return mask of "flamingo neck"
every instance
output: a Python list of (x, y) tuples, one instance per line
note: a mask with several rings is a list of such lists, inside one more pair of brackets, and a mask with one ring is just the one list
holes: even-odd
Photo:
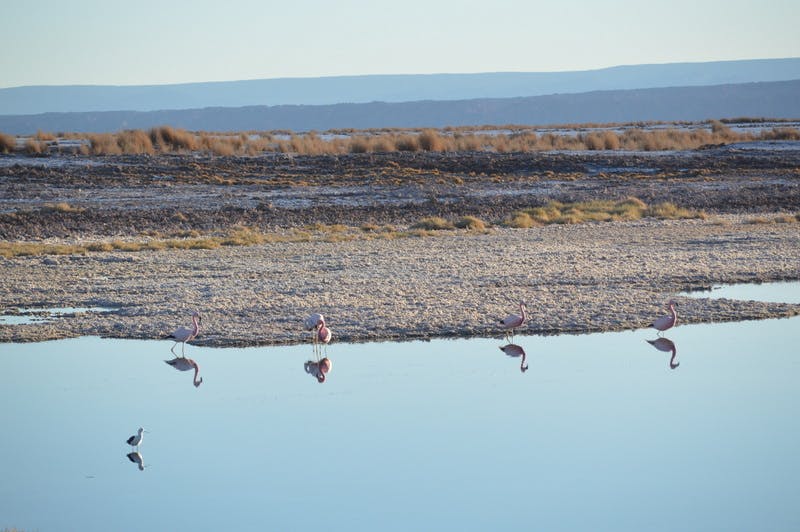
[(676, 349), (672, 349), (672, 355), (670, 361), (670, 368), (673, 369), (677, 368), (680, 364), (679, 362), (675, 362), (676, 353)]
[(524, 304), (520, 304), (520, 309), (523, 322), (527, 319), (526, 308)]
[(670, 304), (669, 307), (673, 320), (674, 323), (677, 324), (677, 314), (674, 307), (674, 304)]
[(193, 332), (195, 336), (198, 334), (199, 330), (199, 324), (197, 315), (193, 315), (192, 319), (193, 323)]
[(199, 385), (204, 381), (201, 377), (198, 381), (199, 366), (195, 363), (193, 364), (194, 368), (194, 372), (193, 383), (195, 387), (199, 387)]

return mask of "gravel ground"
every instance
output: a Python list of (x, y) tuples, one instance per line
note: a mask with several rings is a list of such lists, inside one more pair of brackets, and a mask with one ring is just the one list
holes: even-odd
[[(451, 233), (436, 237), (340, 242), (272, 244), (190, 251), (107, 252), (82, 256), (0, 259), (3, 280), (0, 297), (6, 309), (37, 307), (112, 307), (112, 312), (87, 312), (65, 315), (52, 322), (23, 325), (0, 325), (0, 341), (34, 341), (88, 335), (121, 338), (161, 338), (179, 325), (190, 325), (190, 314), (196, 308), (203, 316), (201, 333), (195, 344), (214, 346), (237, 346), (298, 343), (309, 339), (301, 324), (306, 315), (317, 310), (325, 315), (337, 341), (398, 340), (440, 337), (501, 336), (498, 321), (526, 300), (531, 319), (519, 331), (526, 334), (581, 333), (645, 327), (664, 311), (664, 303), (681, 291), (723, 283), (800, 279), (800, 223), (751, 224), (744, 215), (726, 215), (707, 220), (655, 221), (554, 225), (533, 229), (498, 229), (488, 234)], [(678, 297), (679, 324), (792, 316), (800, 313), (800, 305)]]
[[(718, 283), (800, 280), (800, 223), (775, 223), (777, 214), (790, 221), (800, 210), (800, 141), (726, 146), (683, 152), (633, 153), (603, 152), (511, 154), (473, 153), (402, 153), (331, 156), (210, 157), (193, 154), (171, 156), (53, 157), (0, 156), (0, 240), (69, 243), (174, 234), (182, 230), (212, 235), (245, 225), (260, 231), (306, 230), (310, 224), (389, 224), (402, 229), (425, 216), (478, 216), (495, 225), (516, 209), (557, 201), (635, 197), (650, 203), (665, 201), (707, 211), (709, 219), (553, 225), (535, 229), (492, 229), (489, 233), (443, 232), (434, 237), (272, 244), (204, 250), (122, 252), (95, 252), (84, 255), (0, 259), (0, 313), (56, 307), (109, 307), (113, 311), (66, 314), (51, 322), (14, 325), (0, 323), (0, 341), (33, 341), (87, 335), (127, 338), (161, 338), (180, 325), (189, 325), (193, 309), (204, 315), (198, 343), (217, 347), (305, 342), (310, 334), (301, 330), (303, 316), (318, 311), (326, 315), (336, 341), (353, 341), (502, 335), (497, 322), (526, 300), (531, 317), (520, 332), (542, 334), (620, 330), (647, 326), (677, 293)], [(677, 297), (680, 324), (790, 316), (800, 313), (798, 305)]]

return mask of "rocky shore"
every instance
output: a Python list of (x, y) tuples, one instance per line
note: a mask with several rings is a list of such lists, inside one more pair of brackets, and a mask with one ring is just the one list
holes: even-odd
[[(0, 323), (0, 341), (36, 341), (87, 335), (121, 338), (161, 338), (179, 325), (188, 325), (194, 309), (203, 314), (202, 329), (196, 344), (220, 347), (295, 343), (308, 340), (301, 321), (311, 311), (325, 314), (336, 341), (402, 340), (441, 337), (501, 336), (497, 321), (515, 309), (519, 301), (527, 302), (530, 317), (519, 334), (581, 333), (644, 327), (663, 312), (667, 299), (678, 300), (679, 324), (783, 317), (800, 314), (800, 305), (679, 297), (678, 293), (715, 284), (800, 279), (800, 223), (754, 223), (753, 216), (800, 211), (800, 151), (750, 157), (729, 149), (712, 156), (705, 152), (656, 156), (542, 157), (523, 161), (497, 155), (494, 174), (457, 160), (411, 172), (420, 159), (411, 157), (396, 166), (366, 158), (349, 170), (335, 167), (326, 175), (314, 171), (299, 185), (261, 160), (264, 184), (240, 168), (225, 175), (193, 159), (184, 159), (185, 173), (172, 172), (169, 184), (157, 189), (159, 170), (132, 170), (119, 160), (94, 162), (88, 166), (4, 161), (0, 168), (0, 229), (5, 240), (62, 242), (140, 234), (147, 230), (191, 229), (216, 230), (243, 219), (259, 227), (301, 227), (311, 223), (391, 223), (402, 226), (428, 214), (497, 216), (517, 206), (557, 199), (634, 196), (705, 208), (707, 219), (589, 223), (518, 229), (495, 227), (488, 232), (438, 231), (435, 236), (388, 239), (269, 243), (204, 250), (114, 251), (62, 256), (26, 256), (0, 259), (2, 314), (55, 307), (107, 308), (67, 314), (50, 321), (13, 325)], [(36, 206), (61, 200), (77, 208), (69, 212), (37, 210)], [(314, 159), (280, 162), (296, 168), (323, 164)], [(210, 174), (233, 182), (210, 183)]]

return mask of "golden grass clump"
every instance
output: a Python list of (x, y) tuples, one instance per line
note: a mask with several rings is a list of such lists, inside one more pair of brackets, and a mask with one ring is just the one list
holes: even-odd
[(16, 147), (16, 139), (14, 136), (10, 135), (0, 132), (0, 153), (10, 153), (14, 151)]
[(419, 221), (411, 226), (411, 229), (416, 230), (420, 229), (428, 231), (439, 230), (450, 230), (456, 227), (450, 222), (440, 217), (431, 216), (420, 219)]
[(461, 229), (466, 229), (474, 231), (486, 231), (486, 226), (485, 222), (478, 218), (473, 216), (464, 216), (455, 222), (455, 227)]
[(196, 150), (199, 145), (195, 136), (184, 129), (174, 128), (170, 126), (163, 126), (151, 129), (149, 135), (153, 144), (158, 146), (161, 151), (178, 151), (182, 150), (189, 151)]
[(783, 214), (775, 217), (774, 220), (777, 223), (796, 223), (798, 220), (797, 216), (788, 214)]
[(122, 154), (122, 150), (117, 142), (117, 138), (114, 134), (95, 134), (89, 135), (90, 146), (90, 150), (93, 155), (115, 155)]
[(433, 129), (427, 129), (418, 134), (418, 143), (421, 150), (428, 151), (445, 151), (445, 143), (441, 136)]
[(37, 130), (37, 132), (34, 138), (39, 141), (55, 141), (57, 137), (53, 134), (48, 132), (44, 132), (40, 130)]
[(663, 219), (679, 219), (696, 218), (705, 219), (707, 215), (701, 211), (696, 211), (682, 208), (668, 202), (665, 202), (649, 207), (646, 212), (647, 216)]
[(503, 225), (513, 228), (521, 228), (526, 229), (541, 225), (541, 224), (532, 218), (527, 212), (517, 211), (511, 215), (508, 219), (504, 221)]
[(407, 151), (412, 152), (419, 151), (420, 147), (418, 138), (410, 135), (403, 135), (395, 138), (395, 149), (398, 151)]
[(663, 203), (650, 207), (638, 198), (629, 197), (623, 200), (596, 200), (583, 202), (565, 203), (552, 201), (544, 206), (530, 208), (515, 212), (503, 224), (509, 227), (526, 228), (550, 224), (572, 224), (590, 222), (623, 221), (634, 221), (646, 216), (664, 219), (697, 218), (705, 219), (705, 213), (678, 207), (670, 203)]
[(800, 140), (800, 132), (797, 128), (785, 127), (776, 127), (768, 131), (766, 130), (761, 132), (760, 138), (764, 140), (790, 140), (795, 141)]
[(84, 208), (72, 206), (69, 203), (63, 202), (52, 204), (47, 204), (43, 206), (40, 210), (43, 212), (73, 213), (78, 213), (86, 211)]
[(47, 146), (46, 142), (37, 141), (33, 138), (29, 138), (25, 143), (25, 152), (29, 154), (41, 154), (47, 150)]
[(154, 147), (150, 136), (142, 130), (126, 130), (117, 134), (116, 139), (117, 144), (122, 152), (126, 154), (150, 154), (154, 153)]
[(356, 136), (351, 138), (349, 145), (349, 152), (355, 154), (368, 153), (371, 149), (371, 145), (370, 141), (367, 137), (361, 136)]

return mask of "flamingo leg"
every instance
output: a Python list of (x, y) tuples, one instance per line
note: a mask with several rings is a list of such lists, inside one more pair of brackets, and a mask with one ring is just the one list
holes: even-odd
[(177, 356), (177, 355), (174, 351), (174, 349), (177, 345), (178, 342), (176, 341), (171, 348), (171, 353), (172, 351), (173, 355)]

